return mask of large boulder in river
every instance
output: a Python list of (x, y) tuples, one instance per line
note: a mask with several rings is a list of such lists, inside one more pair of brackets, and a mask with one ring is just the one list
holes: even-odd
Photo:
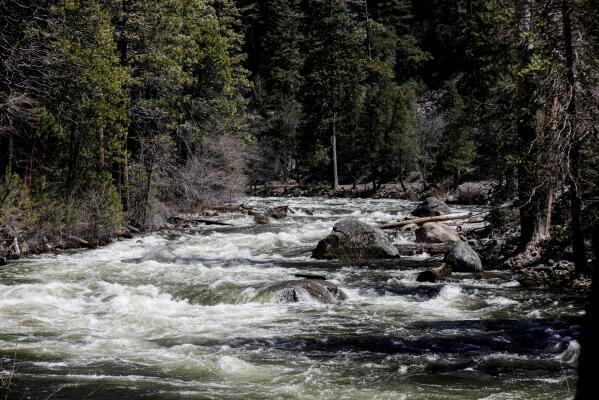
[(444, 261), (456, 272), (479, 272), (483, 271), (481, 259), (474, 249), (468, 244), (462, 241), (459, 241), (454, 244), (444, 258)]
[(334, 284), (328, 281), (311, 279), (306, 279), (302, 280), (290, 281), (273, 285), (267, 289), (267, 292), (272, 293), (271, 301), (282, 303), (313, 302), (314, 301), (325, 304), (332, 304), (347, 299), (346, 294)]
[(456, 230), (444, 224), (433, 222), (428, 222), (419, 227), (416, 231), (416, 242), (421, 243), (453, 243), (461, 240)]
[(312, 254), (312, 258), (321, 259), (374, 259), (393, 258), (399, 256), (398, 250), (384, 231), (356, 219), (345, 219), (335, 224), (332, 233), (324, 239), (320, 241)]
[(412, 211), (412, 215), (418, 217), (424, 217), (444, 215), (450, 213), (449, 207), (445, 203), (434, 197), (430, 197), (425, 199), (422, 203), (418, 205), (416, 209)]

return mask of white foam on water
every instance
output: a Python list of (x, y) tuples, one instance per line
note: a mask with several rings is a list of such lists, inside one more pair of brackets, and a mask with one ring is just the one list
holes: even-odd
[(556, 357), (559, 360), (571, 364), (576, 364), (578, 361), (580, 355), (581, 349), (580, 343), (575, 340), (570, 340), (566, 349)]
[(487, 305), (494, 306), (492, 305), (503, 306), (514, 305), (519, 304), (519, 302), (515, 300), (511, 299), (501, 296), (493, 296), (484, 300)]
[[(0, 350), (9, 355), (17, 341), (19, 352), (36, 356), (35, 366), (48, 372), (43, 376), (76, 382), (95, 380), (114, 383), (151, 382), (167, 393), (206, 393), (207, 386), (219, 393), (246, 393), (248, 397), (293, 398), (362, 398), (366, 399), (411, 398), (395, 385), (397, 378), (425, 372), (427, 363), (438, 363), (446, 355), (432, 354), (425, 356), (401, 355), (405, 360), (373, 361), (364, 385), (354, 375), (363, 361), (356, 361), (351, 350), (337, 353), (328, 362), (303, 353), (301, 341), (342, 339), (348, 336), (413, 338), (422, 334), (409, 327), (413, 322), (494, 318), (493, 313), (515, 318), (561, 312), (559, 303), (541, 314), (534, 304), (512, 298), (510, 289), (519, 285), (509, 277), (477, 281), (456, 273), (456, 283), (423, 284), (414, 281), (418, 272), (429, 266), (405, 267), (399, 259), (397, 267), (336, 267), (328, 262), (309, 260), (310, 250), (329, 233), (334, 222), (351, 215), (371, 224), (403, 218), (415, 204), (396, 200), (346, 199), (248, 199), (247, 204), (264, 208), (284, 204), (291, 206), (291, 217), (256, 227), (251, 217), (231, 214), (222, 215), (220, 219), (233, 223), (235, 227), (196, 227), (163, 235), (153, 234), (116, 242), (103, 248), (29, 258), (0, 270)], [(321, 304), (300, 289), (301, 304), (281, 304), (257, 299), (267, 286), (292, 279), (297, 272), (325, 274), (347, 294), (348, 299), (337, 304)], [(136, 375), (112, 376), (109, 367), (94, 376), (96, 365), (115, 365), (149, 370), (148, 376)], [(573, 341), (554, 359), (571, 366), (577, 356), (577, 342)], [(425, 254), (407, 258), (415, 263), (430, 258)], [(468, 334), (461, 331), (443, 330), (445, 336)], [(293, 341), (293, 351), (281, 346), (288, 340)], [(70, 373), (84, 367), (91, 375)], [(399, 243), (409, 240), (398, 234), (394, 240)], [(307, 215), (300, 210), (314, 210), (314, 216)], [(574, 309), (566, 311), (575, 314), (581, 310)], [(367, 356), (366, 350), (358, 358)]]

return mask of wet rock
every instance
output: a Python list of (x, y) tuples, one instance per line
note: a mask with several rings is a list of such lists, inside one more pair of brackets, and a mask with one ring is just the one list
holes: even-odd
[(267, 216), (276, 219), (280, 219), (284, 218), (288, 216), (289, 209), (288, 206), (277, 206), (279, 207), (274, 207), (269, 209), (266, 213)]
[(452, 228), (444, 224), (433, 222), (428, 222), (419, 227), (416, 231), (416, 242), (421, 243), (452, 243), (460, 241), (461, 239), (458, 233)]
[(459, 241), (453, 245), (445, 256), (444, 261), (456, 272), (479, 272), (483, 271), (482, 263), (478, 254), (466, 242)]
[(523, 287), (530, 288), (552, 288), (575, 287), (585, 286), (583, 281), (576, 276), (575, 267), (572, 262), (564, 261), (559, 261), (549, 265), (543, 265), (526, 268), (522, 268), (517, 271), (516, 279)]
[(7, 263), (6, 257), (5, 257), (1, 255), (0, 256), (0, 266), (4, 266), (8, 264)]
[(423, 282), (436, 283), (441, 279), (445, 277), (450, 275), (452, 270), (449, 266), (444, 266), (432, 269), (421, 272), (417, 277), (417, 282)]
[(312, 258), (321, 259), (380, 259), (397, 257), (399, 252), (385, 232), (379, 228), (371, 226), (356, 219), (347, 219), (339, 222), (334, 225), (332, 233), (324, 239), (320, 241), (312, 254)]
[(325, 304), (332, 304), (347, 299), (346, 294), (334, 284), (328, 281), (308, 279), (291, 281), (276, 285), (268, 289), (275, 292), (274, 301), (281, 303), (290, 303), (316, 301)]
[(254, 220), (256, 224), (265, 224), (269, 222), (269, 219), (267, 215), (260, 213), (255, 213), (254, 216)]
[(9, 260), (16, 260), (20, 258), (24, 253), (21, 248), (21, 242), (15, 237), (12, 241), (10, 245), (8, 245), (4, 254), (4, 257)]
[(423, 217), (444, 215), (450, 213), (449, 207), (443, 202), (434, 197), (428, 197), (420, 204), (417, 207), (413, 212), (412, 210), (412, 215), (419, 217)]

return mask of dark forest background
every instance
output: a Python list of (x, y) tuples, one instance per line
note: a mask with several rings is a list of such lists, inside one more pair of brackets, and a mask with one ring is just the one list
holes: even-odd
[[(502, 208), (497, 225), (510, 215), (520, 222), (520, 251), (551, 237), (563, 248), (587, 249), (591, 222), (596, 219), (599, 177), (598, 91), (599, 7), (596, 0), (487, 0), (350, 1), (334, 0), (163, 0), (33, 1), (7, 0), (0, 2), (0, 223), (6, 238), (40, 231), (39, 237), (72, 235), (90, 240), (106, 241), (127, 224), (141, 228), (161, 227), (174, 213), (217, 205), (241, 196), (249, 187), (279, 182), (284, 186), (325, 184), (353, 188), (366, 184), (374, 192), (384, 183), (416, 182), (423, 192), (441, 184), (454, 188), (464, 181), (492, 181), (495, 186), (493, 204)], [(580, 271), (586, 269), (586, 253), (577, 251)]]

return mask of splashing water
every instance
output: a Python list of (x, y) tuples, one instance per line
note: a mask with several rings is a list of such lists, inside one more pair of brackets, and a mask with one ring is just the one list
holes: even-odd
[[(3, 379), (14, 371), (11, 398), (96, 399), (120, 398), (195, 399), (322, 399), (566, 399), (572, 397), (575, 383), (581, 300), (571, 296), (522, 290), (506, 271), (491, 271), (482, 280), (468, 274), (456, 274), (449, 283), (427, 284), (416, 283), (417, 273), (440, 262), (421, 255), (356, 267), (337, 262), (310, 260), (310, 252), (336, 221), (349, 215), (371, 224), (401, 218), (414, 208), (414, 203), (395, 200), (295, 199), (249, 199), (245, 203), (258, 206), (290, 205), (291, 217), (256, 227), (250, 217), (232, 214), (221, 217), (234, 227), (200, 227), (120, 241), (99, 249), (27, 258), (0, 270), (0, 365)], [(297, 272), (325, 275), (347, 295), (347, 300), (322, 305), (307, 292), (301, 292), (297, 303), (285, 303), (268, 289), (294, 279)], [(413, 240), (412, 233), (401, 233), (396, 242)]]

